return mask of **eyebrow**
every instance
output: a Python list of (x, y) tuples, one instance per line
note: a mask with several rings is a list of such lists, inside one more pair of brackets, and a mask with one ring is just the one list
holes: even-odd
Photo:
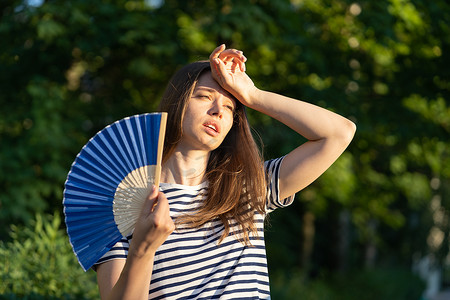
[(224, 89), (223, 88), (219, 90), (214, 89), (212, 88), (201, 86), (200, 86), (195, 89), (200, 90), (205, 90), (212, 93), (215, 92), (219, 92), (219, 93), (227, 95), (229, 97), (234, 99), (234, 96), (230, 93)]

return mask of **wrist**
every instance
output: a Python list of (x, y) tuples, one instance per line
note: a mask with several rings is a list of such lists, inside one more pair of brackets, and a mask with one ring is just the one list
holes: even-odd
[(136, 245), (131, 244), (129, 249), (128, 252), (128, 258), (136, 259), (141, 260), (148, 260), (152, 261), (154, 258), (156, 253), (156, 249), (152, 249), (149, 245), (139, 245), (139, 247), (136, 247)]
[(245, 105), (246, 106), (253, 109), (253, 107), (257, 104), (259, 97), (259, 95), (261, 91), (255, 86), (251, 86), (243, 93), (235, 95), (238, 101)]
[(258, 104), (261, 100), (261, 98), (262, 90), (258, 89), (256, 86), (252, 86), (247, 92), (245, 96), (243, 97), (242, 101), (239, 99), (244, 105), (252, 109), (257, 109), (258, 105)]

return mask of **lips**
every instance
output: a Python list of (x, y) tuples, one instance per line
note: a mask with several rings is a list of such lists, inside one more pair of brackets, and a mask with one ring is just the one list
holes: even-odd
[(220, 125), (217, 123), (212, 121), (208, 121), (203, 124), (204, 127), (208, 129), (206, 130), (213, 135), (216, 135), (220, 133)]

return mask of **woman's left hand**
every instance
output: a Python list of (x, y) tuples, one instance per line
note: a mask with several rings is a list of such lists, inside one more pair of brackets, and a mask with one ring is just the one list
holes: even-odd
[(209, 58), (213, 78), (226, 90), (234, 96), (243, 104), (247, 106), (251, 106), (251, 102), (252, 96), (257, 90), (253, 82), (245, 72), (245, 63), (247, 59), (243, 54), (243, 52), (235, 49), (225, 49), (225, 45), (221, 45), (212, 52)]

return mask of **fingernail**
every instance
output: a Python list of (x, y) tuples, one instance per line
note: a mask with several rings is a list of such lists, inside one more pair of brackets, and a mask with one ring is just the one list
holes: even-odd
[(216, 64), (219, 64), (220, 63), (218, 59), (216, 57), (214, 60)]

